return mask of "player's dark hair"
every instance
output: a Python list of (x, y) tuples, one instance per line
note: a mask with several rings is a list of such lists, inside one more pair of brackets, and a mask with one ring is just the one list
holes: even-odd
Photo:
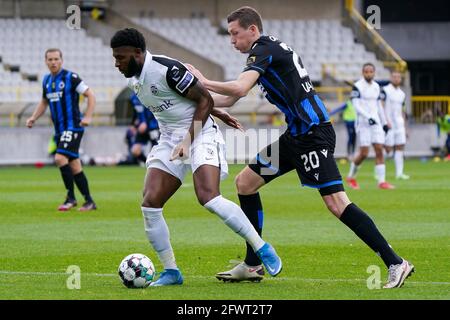
[(110, 44), (111, 48), (115, 48), (123, 46), (129, 46), (139, 48), (143, 51), (147, 50), (146, 49), (146, 45), (144, 37), (141, 32), (133, 28), (127, 28), (117, 31), (111, 39)]
[(46, 50), (45, 53), (45, 59), (47, 59), (47, 53), (52, 52), (59, 52), (59, 53), (61, 60), (63, 56), (62, 51), (58, 48), (50, 48)]
[(229, 23), (237, 20), (240, 26), (246, 29), (252, 25), (256, 25), (258, 29), (262, 34), (263, 30), (262, 21), (260, 14), (253, 8), (248, 6), (244, 6), (229, 14), (227, 18), (227, 22)]
[(370, 66), (375, 70), (376, 69), (374, 64), (373, 64), (369, 62), (366, 63), (365, 62), (362, 68), (363, 71), (365, 68), (365, 67)]

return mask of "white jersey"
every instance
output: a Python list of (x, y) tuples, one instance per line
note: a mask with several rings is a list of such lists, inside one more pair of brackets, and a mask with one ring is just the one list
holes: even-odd
[(406, 95), (400, 87), (395, 88), (392, 84), (383, 87), (381, 95), (383, 100), (385, 101), (385, 109), (387, 120), (392, 124), (392, 129), (403, 128), (404, 124), (403, 109)]
[(357, 113), (357, 118), (356, 122), (357, 126), (364, 127), (369, 127), (369, 118), (373, 119), (377, 124), (383, 126), (386, 122), (385, 115), (380, 103), (380, 86), (375, 81), (371, 81), (369, 84), (365, 79), (361, 79), (355, 82), (351, 93), (352, 103)]
[[(197, 80), (192, 73), (190, 73), (184, 65), (178, 61), (162, 55), (152, 55), (147, 51), (143, 68), (139, 78), (133, 77), (129, 79), (128, 86), (135, 92), (141, 103), (153, 113), (158, 122), (161, 134), (160, 141), (166, 141), (175, 144), (179, 143), (186, 135), (191, 125), (196, 106), (194, 101), (185, 98), (189, 88), (195, 85)], [(216, 125), (210, 116), (203, 127), (204, 131)]]

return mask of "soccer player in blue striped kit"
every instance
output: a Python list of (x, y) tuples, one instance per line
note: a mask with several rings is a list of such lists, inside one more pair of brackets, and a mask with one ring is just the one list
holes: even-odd
[[(397, 255), (379, 231), (371, 218), (350, 200), (344, 190), (342, 179), (334, 159), (335, 133), (324, 105), (315, 91), (308, 74), (299, 57), (289, 46), (272, 36), (262, 35), (263, 28), (260, 15), (254, 8), (243, 7), (228, 15), (228, 29), (232, 45), (242, 53), (249, 54), (245, 68), (237, 80), (225, 82), (212, 81), (206, 78), (192, 66), (187, 66), (207, 89), (217, 94), (213, 96), (215, 107), (230, 107), (240, 98), (246, 95), (254, 85), (258, 84), (267, 99), (285, 114), (288, 129), (279, 139), (258, 153), (255, 160), (241, 171), (235, 179), (241, 207), (258, 232), (262, 232), (263, 210), (258, 190), (267, 183), (295, 169), (301, 181), (302, 185), (318, 189), (327, 208), (348, 227), (365, 243), (380, 256), (389, 270), (388, 280), (384, 288), (400, 287), (404, 281), (414, 270), (414, 266)], [(227, 281), (262, 280), (264, 272), (257, 256), (248, 247), (245, 261), (237, 265), (232, 269), (215, 275), (220, 280)]]
[[(91, 122), (93, 113), (95, 106), (95, 97), (92, 91), (82, 80), (77, 74), (62, 68), (63, 61), (61, 49), (52, 48), (45, 51), (45, 61), (50, 71), (43, 79), (43, 93), (42, 98), (32, 115), (26, 122), (27, 127), (32, 128), (35, 122), (46, 110), (47, 106), (50, 106), (51, 116), (55, 131), (55, 139), (57, 146), (55, 157), (56, 164), (60, 170), (61, 174), (67, 193), (65, 201), (58, 208), (59, 211), (67, 211), (78, 205), (77, 204), (74, 191), (74, 182), (85, 199), (85, 203), (79, 208), (79, 211), (88, 211), (96, 209), (96, 205), (91, 196), (89, 190), (88, 181), (83, 171), (79, 155), (79, 148), (84, 131), (84, 127), (88, 126)], [(81, 94), (87, 98), (87, 109), (83, 117), (79, 108), (79, 95)]]

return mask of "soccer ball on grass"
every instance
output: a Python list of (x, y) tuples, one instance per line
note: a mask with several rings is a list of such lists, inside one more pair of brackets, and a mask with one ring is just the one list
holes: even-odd
[(134, 253), (129, 255), (123, 259), (118, 268), (118, 273), (122, 282), (126, 287), (131, 288), (145, 288), (149, 286), (153, 279), (155, 275), (155, 268), (151, 260), (147, 256), (138, 253)]

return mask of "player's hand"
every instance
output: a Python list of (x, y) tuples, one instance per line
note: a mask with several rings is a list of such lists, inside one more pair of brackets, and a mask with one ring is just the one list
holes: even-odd
[(32, 128), (35, 122), (35, 119), (31, 117), (29, 118), (28, 118), (26, 122), (26, 126), (29, 128)]
[(371, 126), (376, 124), (377, 123), (373, 118), (369, 118), (368, 121), (369, 125), (371, 125)]
[(238, 119), (232, 116), (227, 112), (216, 108), (216, 111), (214, 115), (218, 118), (223, 122), (229, 126), (233, 128), (237, 129), (243, 132), (244, 132), (244, 129), (242, 125), (238, 120)]
[(90, 117), (86, 117), (86, 116), (80, 121), (80, 125), (84, 127), (85, 127), (89, 126), (92, 121), (92, 118)]
[(197, 78), (198, 78), (199, 81), (203, 83), (207, 80), (206, 79), (201, 72), (192, 65), (190, 64), (186, 64), (187, 69)]
[(147, 124), (144, 122), (143, 122), (139, 125), (138, 130), (138, 131), (140, 134), (144, 134), (147, 130)]
[(172, 153), (170, 160), (171, 161), (178, 159), (183, 160), (188, 158), (190, 144), (186, 143), (187, 142), (182, 141), (175, 147)]
[(388, 125), (386, 123), (384, 126), (383, 124), (383, 129), (385, 133), (386, 135), (390, 129)]

